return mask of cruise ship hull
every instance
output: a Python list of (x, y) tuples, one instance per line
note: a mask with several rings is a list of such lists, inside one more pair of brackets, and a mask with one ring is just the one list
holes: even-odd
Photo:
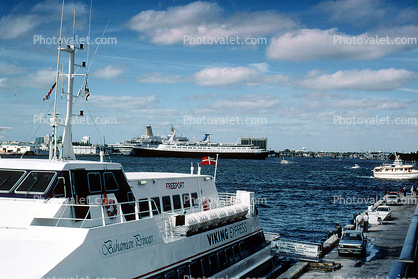
[(135, 156), (142, 157), (164, 157), (187, 158), (201, 158), (207, 156), (216, 157), (217, 153), (221, 159), (253, 159), (264, 160), (268, 155), (268, 151), (260, 152), (209, 152), (205, 150), (201, 151), (175, 151), (163, 150), (155, 148), (134, 148)]

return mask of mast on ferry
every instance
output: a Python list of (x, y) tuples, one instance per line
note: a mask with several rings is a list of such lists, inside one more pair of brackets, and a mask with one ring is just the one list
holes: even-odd
[[(73, 39), (70, 45), (62, 48), (60, 43), (58, 50), (58, 62), (59, 64), (60, 56), (61, 52), (67, 52), (69, 55), (69, 65), (67, 74), (57, 72), (57, 77), (62, 76), (66, 77), (67, 83), (68, 83), (67, 92), (62, 92), (66, 95), (67, 103), (67, 108), (65, 121), (62, 141), (60, 153), (59, 160), (76, 160), (72, 144), (72, 117), (77, 115), (72, 115), (72, 106), (74, 101), (73, 91), (73, 87), (74, 77), (78, 76), (82, 76), (86, 77), (88, 74), (77, 74), (74, 70), (76, 66), (83, 68), (87, 65), (83, 61), (82, 65), (75, 65), (75, 53), (79, 50), (83, 50), (83, 43), (78, 47), (75, 46), (75, 8), (74, 10), (73, 35)], [(54, 144), (52, 144), (53, 152), (50, 152), (50, 159), (56, 159), (57, 142), (58, 141), (54, 140)], [(54, 110), (53, 132), (56, 137), (57, 119), (57, 115)], [(54, 107), (56, 106), (57, 98), (57, 94), (55, 94), (55, 103)], [(54, 154), (52, 158), (52, 153)], [(61, 40), (61, 33), (60, 38)]]

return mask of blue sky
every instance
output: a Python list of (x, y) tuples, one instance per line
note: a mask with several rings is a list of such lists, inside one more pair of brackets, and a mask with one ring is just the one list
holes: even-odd
[[(95, 144), (105, 137), (107, 143), (121, 142), (132, 137), (144, 134), (146, 125), (151, 123), (155, 134), (168, 134), (171, 123), (182, 135), (199, 139), (206, 133), (212, 133), (212, 141), (234, 142), (241, 136), (268, 137), (268, 147), (278, 150), (306, 148), (313, 151), (417, 151), (418, 103), (417, 71), (418, 3), (411, 1), (340, 0), (334, 1), (219, 1), (93, 1), (90, 38), (100, 38), (108, 23), (104, 38), (108, 42), (100, 45), (89, 70), (88, 81), (91, 96), (86, 103), (81, 97), (74, 105), (74, 111), (84, 110), (85, 120), (79, 120), (73, 130), (73, 141), (79, 141), (87, 134)], [(41, 120), (52, 110), (52, 100), (41, 101), (55, 80), (57, 45), (47, 43), (47, 39), (59, 36), (61, 1), (48, 0), (27, 2), (2, 1), (0, 28), (0, 126), (13, 128), (4, 132), (3, 140), (31, 140), (51, 132), (49, 125)], [(88, 36), (90, 1), (66, 1), (63, 38), (72, 38), (73, 9), (76, 8), (76, 32), (80, 39)], [(77, 61), (91, 61), (98, 44), (92, 44), (77, 54)], [(236, 43), (236, 39), (228, 44), (222, 43), (231, 38), (239, 38), (241, 44)], [(96, 125), (82, 123), (95, 119), (100, 122)], [(76, 80), (75, 93), (82, 84), (82, 80)], [(59, 112), (64, 113), (63, 102), (60, 98)], [(242, 44), (246, 38), (258, 43)], [(64, 68), (68, 66), (67, 57), (63, 55)], [(196, 44), (190, 44), (190, 38), (195, 39)]]

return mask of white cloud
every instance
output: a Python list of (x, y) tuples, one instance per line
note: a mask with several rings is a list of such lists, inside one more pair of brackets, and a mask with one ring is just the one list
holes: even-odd
[(179, 75), (163, 75), (163, 73), (149, 73), (142, 75), (137, 78), (136, 81), (140, 83), (148, 83), (167, 84), (171, 84), (180, 82), (185, 81), (183, 77)]
[(93, 72), (92, 74), (94, 77), (106, 79), (110, 79), (115, 78), (121, 75), (125, 70), (121, 68), (116, 67), (112, 65), (109, 65), (102, 69), (99, 69)]
[(400, 90), (408, 92), (418, 93), (418, 90), (414, 89), (406, 88), (400, 88), (397, 90)]
[(193, 94), (185, 98), (187, 100), (213, 100), (219, 97), (219, 94)]
[(248, 65), (255, 68), (260, 72), (263, 73), (268, 72), (269, 65), (268, 64), (264, 62), (265, 63), (253, 63)]
[(227, 67), (222, 68), (218, 67), (212, 68), (207, 68), (194, 74), (192, 79), (199, 85), (204, 86), (230, 86), (230, 85), (243, 82), (247, 80), (252, 76), (256, 76), (259, 72), (254, 68), (242, 67), (231, 68)]
[[(48, 13), (56, 15), (61, 16), (62, 6), (62, 1), (48, 0), (36, 4), (31, 10), (32, 13), (41, 13), (43, 14)], [(72, 21), (74, 14), (74, 8), (77, 15), (84, 15), (88, 13), (89, 9), (87, 5), (81, 2), (66, 2), (64, 9), (64, 17)]]
[(216, 3), (197, 1), (184, 6), (170, 7), (164, 11), (147, 10), (140, 13), (130, 19), (128, 25), (131, 29), (140, 33), (143, 38), (150, 38), (152, 43), (161, 44), (168, 44), (184, 43), (184, 36), (191, 36), (195, 38), (207, 38), (234, 37), (239, 36), (243, 41), (246, 37), (263, 36), (274, 34), (280, 31), (289, 29), (299, 25), (297, 21), (282, 15), (275, 11), (254, 12), (252, 13), (243, 12), (230, 15), (224, 15), (221, 7)]
[(0, 39), (4, 40), (13, 39), (25, 34), (41, 24), (41, 18), (36, 15), (23, 15), (9, 14), (4, 16), (0, 19)]
[(286, 86), (289, 83), (290, 79), (288, 76), (279, 74), (274, 74), (276, 75), (258, 75), (250, 77), (246, 82), (245, 85), (250, 86), (259, 86), (263, 85), (274, 84)]
[(334, 100), (327, 102), (320, 101), (320, 102), (311, 101), (306, 105), (312, 108), (318, 108), (323, 110), (324, 106), (328, 109), (349, 110), (357, 109), (362, 110), (371, 110), (375, 111), (384, 110), (401, 110), (407, 108), (407, 105), (403, 103), (396, 100), (385, 100), (369, 99), (364, 98), (360, 99), (354, 99)]
[(403, 87), (410, 81), (416, 78), (415, 74), (404, 69), (397, 69), (389, 68), (391, 69), (386, 69), (375, 71), (368, 69), (359, 71), (355, 70), (339, 71), (333, 74), (325, 74), (314, 76), (308, 74), (308, 77), (298, 83), (298, 85), (306, 89), (321, 90), (352, 90), (375, 91), (387, 91), (397, 89)]
[(325, 1), (318, 4), (316, 7), (322, 10), (326, 13), (330, 15), (331, 21), (336, 22), (350, 23), (356, 26), (360, 26), (370, 24), (370, 23), (382, 20), (386, 14), (386, 9), (382, 7), (383, 3), (378, 0), (339, 0), (335, 1)]
[(30, 74), (25, 77), (15, 79), (11, 82), (19, 86), (34, 88), (44, 88), (47, 90), (51, 87), (56, 79), (56, 70), (51, 67), (48, 67), (50, 68), (40, 70), (32, 74)]
[[(27, 9), (27, 3), (18, 5), (12, 11), (19, 11), (19, 13), (10, 13), (4, 16), (0, 20), (0, 40), (6, 40), (15, 39), (23, 36), (41, 25), (48, 24), (53, 21), (59, 21), (61, 17), (62, 1), (47, 0), (36, 4), (33, 7), (25, 10), (23, 4)], [(87, 21), (85, 16), (89, 11), (86, 5), (81, 2), (71, 2), (66, 4), (64, 10), (64, 20), (67, 22), (72, 22), (73, 18), (74, 9), (76, 9), (77, 16), (76, 27), (78, 30), (85, 29)], [(42, 34), (46, 37), (50, 35)]]
[[(215, 67), (213, 68), (207, 68), (198, 72), (191, 76), (191, 80), (198, 85), (202, 86), (223, 87), (227, 87), (236, 84), (243, 84), (247, 86), (258, 86), (268, 84), (285, 84), (290, 80), (287, 76), (278, 74), (274, 75), (264, 75), (257, 69), (253, 67)], [(265, 68), (265, 65), (261, 65), (257, 64), (257, 68)]]
[(244, 95), (231, 97), (221, 100), (216, 101), (212, 105), (208, 107), (208, 112), (212, 112), (223, 113), (227, 112), (236, 113), (268, 113), (281, 102), (277, 96), (271, 95), (246, 94), (248, 95)]
[(0, 87), (5, 87), (6, 85), (7, 78), (0, 78)]
[(155, 95), (139, 96), (122, 96), (118, 97), (114, 96), (96, 95), (92, 95), (88, 100), (95, 104), (95, 107), (110, 108), (124, 110), (130, 110), (142, 108), (151, 108), (151, 104), (156, 103), (157, 101)]
[(27, 70), (21, 67), (5, 63), (0, 62), (0, 72), (1, 74), (10, 75), (21, 74), (25, 72)]
[[(314, 29), (302, 29), (297, 31), (289, 32), (283, 35), (275, 36), (267, 48), (266, 54), (268, 58), (289, 61), (304, 61), (320, 59), (342, 59), (371, 60), (376, 59), (391, 53), (414, 49), (417, 45), (413, 43), (401, 43), (400, 39), (409, 37), (414, 38), (418, 37), (418, 26), (414, 25), (397, 27), (382, 29), (374, 32), (368, 32), (355, 36), (351, 36), (340, 32), (335, 28), (326, 30)], [(399, 39), (398, 43), (394, 40)]]

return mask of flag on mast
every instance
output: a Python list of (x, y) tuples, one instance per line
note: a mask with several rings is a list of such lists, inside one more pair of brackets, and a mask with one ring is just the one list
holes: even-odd
[(87, 101), (88, 101), (87, 99), (90, 95), (88, 85), (86, 80), (86, 84), (84, 89), (83, 98), (84, 99)]
[(50, 97), (50, 93), (51, 95), (52, 91), (56, 85), (56, 82), (55, 82), (44, 97), (43, 100), (44, 101), (49, 99)]
[(216, 162), (215, 158), (212, 158), (208, 156), (209, 157), (203, 157), (202, 160), (201, 164), (202, 166), (205, 165), (215, 165), (216, 167), (217, 160)]

